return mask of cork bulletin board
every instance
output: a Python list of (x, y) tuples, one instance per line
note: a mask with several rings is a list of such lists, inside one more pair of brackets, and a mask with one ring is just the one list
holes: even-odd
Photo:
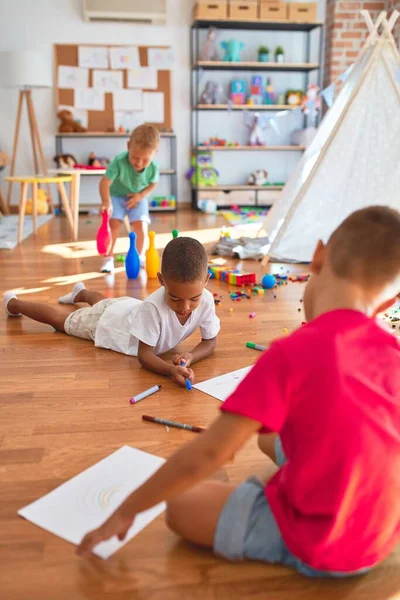
[[(65, 44), (61, 45), (54, 45), (54, 80), (56, 111), (61, 105), (74, 106), (74, 89), (63, 89), (58, 87), (58, 66), (78, 67), (78, 50), (79, 46), (95, 46), (109, 49), (118, 46), (103, 44), (94, 45), (92, 44)], [(87, 128), (88, 132), (110, 132), (115, 131), (114, 122), (114, 117), (113, 96), (112, 92), (105, 92), (105, 101), (104, 110), (99, 111), (93, 110), (88, 110), (88, 123)], [(164, 96), (164, 123), (153, 123), (160, 130), (172, 131), (173, 127), (172, 122), (171, 89), (171, 70), (157, 70), (157, 89), (142, 90), (145, 92), (161, 92)], [(144, 67), (148, 66), (148, 50), (152, 48), (165, 49), (169, 48), (158, 46), (138, 46), (140, 61), (140, 66)], [(123, 89), (132, 89), (128, 87), (128, 73), (126, 69), (122, 69), (123, 77)], [(89, 87), (93, 87), (93, 69), (89, 69)], [(118, 47), (128, 47), (119, 44)]]

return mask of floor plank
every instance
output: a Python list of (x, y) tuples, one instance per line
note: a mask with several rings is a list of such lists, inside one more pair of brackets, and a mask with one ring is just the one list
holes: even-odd
[[(141, 368), (134, 359), (93, 347), (90, 343), (53, 332), (50, 327), (23, 319), (7, 319), (0, 314), (0, 531), (0, 588), (6, 600), (132, 600), (207, 600), (242, 598), (277, 600), (332, 600), (341, 597), (346, 600), (397, 600), (400, 588), (400, 555), (398, 549), (370, 575), (348, 581), (309, 580), (283, 567), (258, 564), (230, 564), (206, 551), (186, 544), (168, 531), (161, 516), (108, 561), (76, 559), (72, 546), (18, 517), (16, 511), (125, 444), (167, 457), (194, 435), (189, 432), (163, 428), (141, 421), (142, 412), (203, 426), (212, 422), (219, 409), (218, 401), (195, 390), (191, 394), (162, 378), (163, 389), (137, 407), (129, 406), (128, 397), (162, 379)], [(157, 287), (155, 282), (128, 282), (121, 266), (114, 278), (98, 273), (100, 260), (95, 249), (96, 217), (80, 217), (80, 238), (77, 243), (63, 242), (70, 235), (63, 219), (53, 220), (13, 251), (0, 253), (0, 275), (4, 289), (16, 288), (23, 298), (53, 303), (77, 281), (84, 280), (90, 288), (104, 293), (109, 297), (127, 295), (143, 298)], [(259, 354), (245, 348), (245, 342), (249, 340), (264, 344), (299, 326), (302, 320), (300, 300), (304, 289), (303, 284), (291, 283), (263, 296), (233, 304), (228, 297), (229, 285), (212, 281), (209, 289), (223, 296), (217, 309), (223, 323), (216, 355), (194, 366), (199, 381), (254, 363)], [(224, 220), (218, 216), (206, 216), (184, 211), (177, 215), (156, 215), (153, 223), (159, 245), (165, 245), (173, 228), (195, 235), (206, 244), (216, 239)], [(234, 460), (215, 475), (217, 479), (239, 483), (248, 475), (275, 468), (258, 450), (252, 439)], [(127, 240), (121, 238), (117, 252), (127, 250)], [(194, 343), (195, 338), (182, 344), (182, 349), (189, 349)], [(249, 313), (255, 311), (256, 319), (249, 319)], [(253, 266), (261, 274), (258, 263)]]

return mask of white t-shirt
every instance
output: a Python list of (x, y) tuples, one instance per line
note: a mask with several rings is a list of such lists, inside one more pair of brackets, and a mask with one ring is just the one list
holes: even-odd
[(154, 348), (155, 355), (161, 354), (172, 349), (189, 336), (200, 326), (202, 339), (212, 339), (217, 335), (220, 329), (220, 322), (215, 312), (215, 306), (213, 296), (208, 290), (204, 290), (199, 306), (193, 311), (184, 325), (180, 323), (175, 312), (169, 308), (165, 300), (165, 291), (162, 287), (142, 301), (132, 298), (122, 298), (110, 305), (99, 319), (95, 335), (95, 346), (112, 350), (128, 355), (137, 356), (139, 340)]

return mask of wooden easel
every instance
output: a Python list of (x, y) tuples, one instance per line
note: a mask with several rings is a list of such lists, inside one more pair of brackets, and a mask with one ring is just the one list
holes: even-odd
[[(35, 172), (36, 175), (40, 174), (47, 175), (47, 170), (39, 130), (31, 94), (31, 89), (19, 90), (19, 97), (13, 147), (10, 170), (10, 176), (14, 176), (17, 152), (22, 114), (24, 98), (26, 102), (31, 138)], [(13, 182), (9, 182), (8, 186), (7, 201), (9, 207), (11, 200), (12, 188)], [(50, 202), (50, 206), (52, 206), (50, 188), (47, 183), (47, 191)]]

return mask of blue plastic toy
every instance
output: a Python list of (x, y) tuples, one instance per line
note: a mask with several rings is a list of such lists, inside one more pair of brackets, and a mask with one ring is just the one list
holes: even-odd
[(264, 289), (273, 289), (276, 284), (276, 280), (273, 274), (266, 274), (262, 279), (261, 283)]
[(138, 277), (140, 269), (140, 259), (139, 254), (136, 247), (136, 234), (132, 231), (129, 235), (130, 243), (130, 247), (125, 259), (125, 266), (126, 272), (128, 279), (135, 279)]
[(240, 54), (245, 45), (245, 44), (236, 40), (230, 40), (228, 41), (221, 42), (221, 46), (224, 51), (225, 49), (225, 56), (223, 57), (223, 61), (230, 62), (240, 62), (241, 60)]

